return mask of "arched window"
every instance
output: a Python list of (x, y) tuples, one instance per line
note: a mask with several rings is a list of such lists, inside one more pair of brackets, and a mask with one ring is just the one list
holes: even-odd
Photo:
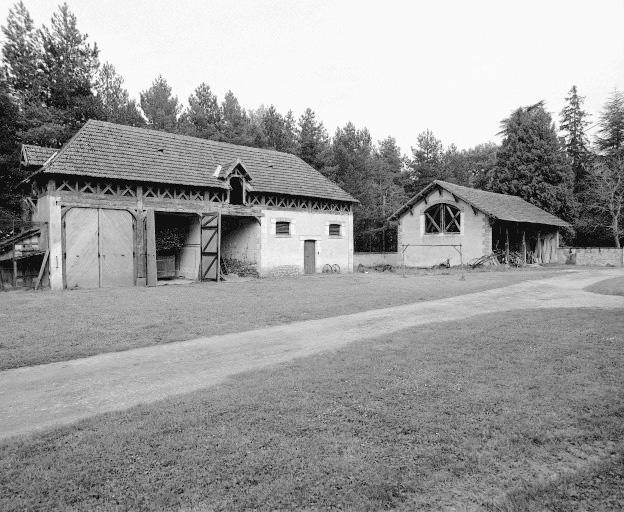
[(452, 205), (444, 203), (441, 203), (430, 206), (425, 212), (425, 233), (431, 234), (438, 233), (446, 233), (453, 234), (460, 233), (460, 210), (456, 207)]
[(240, 205), (244, 204), (243, 180), (238, 177), (232, 177), (230, 180), (230, 188), (231, 186), (230, 195), (230, 204), (235, 205)]

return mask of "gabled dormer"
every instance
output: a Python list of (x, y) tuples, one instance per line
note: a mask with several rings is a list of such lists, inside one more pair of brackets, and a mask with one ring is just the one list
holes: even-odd
[(253, 190), (251, 185), (252, 177), (239, 157), (224, 166), (218, 165), (213, 176), (223, 181), (228, 185), (228, 199), (230, 204), (235, 205), (244, 205), (247, 201), (247, 193)]

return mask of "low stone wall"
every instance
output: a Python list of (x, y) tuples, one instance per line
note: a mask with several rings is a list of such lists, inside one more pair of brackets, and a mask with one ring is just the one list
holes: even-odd
[(282, 265), (280, 266), (274, 267), (267, 273), (268, 277), (276, 278), (283, 277), (290, 277), (297, 276), (302, 273), (301, 267), (294, 265)]
[(558, 263), (563, 264), (577, 265), (616, 266), (622, 266), (624, 263), (624, 249), (591, 247), (587, 248), (571, 248), (567, 247), (557, 249), (557, 255)]
[(354, 269), (356, 269), (360, 264), (365, 267), (373, 267), (379, 265), (387, 265), (398, 266), (402, 264), (401, 253), (372, 253), (356, 252), (354, 255)]

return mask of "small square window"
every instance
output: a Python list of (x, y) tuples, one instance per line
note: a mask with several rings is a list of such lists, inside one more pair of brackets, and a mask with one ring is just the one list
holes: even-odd
[(339, 224), (330, 224), (329, 227), (329, 236), (332, 237), (340, 237), (341, 235), (341, 225)]
[(276, 235), (290, 235), (290, 222), (286, 221), (277, 221), (276, 224)]

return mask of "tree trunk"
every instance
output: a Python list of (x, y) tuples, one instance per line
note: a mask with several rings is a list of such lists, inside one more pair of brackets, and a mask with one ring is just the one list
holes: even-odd
[(615, 248), (619, 249), (621, 248), (619, 238), (619, 224), (618, 215), (614, 216), (612, 226), (615, 244)]

